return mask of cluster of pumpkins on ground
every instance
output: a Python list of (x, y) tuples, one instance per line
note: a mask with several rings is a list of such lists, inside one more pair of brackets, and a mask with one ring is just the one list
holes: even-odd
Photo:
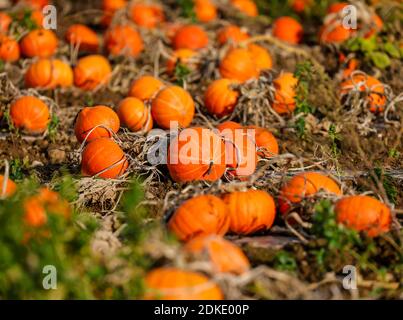
[[(265, 128), (243, 125), (230, 121), (223, 122), (214, 130), (190, 126), (195, 114), (195, 103), (189, 92), (182, 87), (170, 84), (149, 74), (138, 78), (133, 82), (127, 96), (114, 109), (100, 105), (83, 108), (76, 117), (74, 130), (78, 141), (83, 144), (81, 169), (84, 176), (118, 179), (129, 168), (129, 161), (120, 146), (113, 138), (122, 126), (133, 132), (147, 133), (155, 126), (168, 130), (174, 121), (183, 129), (171, 142), (170, 149), (174, 145), (177, 153), (188, 144), (198, 143), (204, 139), (214, 141), (207, 152), (197, 145), (201, 161), (185, 163), (170, 161), (169, 154), (167, 166), (172, 179), (179, 183), (198, 181), (218, 181), (224, 177), (243, 181), (253, 174), (260, 158), (272, 158), (279, 154), (278, 143), (273, 134)], [(367, 196), (342, 196), (341, 189), (335, 181), (322, 173), (304, 172), (293, 177), (284, 184), (279, 194), (277, 203), (267, 191), (252, 189), (228, 193), (221, 196), (211, 195), (200, 195), (186, 201), (175, 211), (168, 223), (168, 227), (185, 245), (186, 250), (193, 252), (206, 251), (216, 271), (240, 274), (249, 269), (248, 259), (238, 247), (223, 238), (226, 233), (249, 235), (272, 227), (277, 210), (285, 216), (298, 203), (321, 192), (338, 196), (335, 211), (339, 222), (371, 236), (376, 236), (390, 229), (392, 217), (390, 209), (378, 200)], [(0, 12), (0, 59), (10, 63), (18, 60), (21, 56), (32, 59), (25, 75), (26, 88), (49, 89), (75, 87), (91, 92), (107, 84), (111, 78), (112, 68), (108, 59), (98, 53), (100, 49), (99, 35), (85, 25), (75, 24), (68, 28), (64, 41), (89, 55), (81, 57), (73, 68), (67, 62), (53, 57), (58, 48), (59, 40), (53, 31), (39, 28), (27, 33), (17, 43), (8, 32), (13, 20), (6, 12)], [(136, 28), (165, 28), (174, 51), (166, 66), (167, 73), (172, 73), (179, 62), (190, 68), (197, 68), (194, 62), (200, 51), (209, 45), (209, 37), (201, 25), (175, 25), (166, 23), (163, 10), (156, 4), (136, 2), (130, 6), (129, 13), (134, 24), (114, 24), (114, 14), (127, 5), (125, 0), (104, 0), (102, 24), (108, 26), (103, 39), (105, 49), (108, 55), (137, 57), (144, 49), (143, 39)], [(237, 25), (228, 25), (217, 32), (218, 46), (228, 45), (229, 49), (219, 63), (219, 72), (222, 78), (211, 82), (204, 94), (204, 106), (211, 115), (221, 119), (233, 113), (240, 95), (238, 88), (250, 79), (257, 79), (263, 70), (272, 68), (272, 58), (268, 49), (248, 41), (250, 35)], [(172, 268), (159, 268), (150, 272), (146, 278), (147, 286), (152, 289), (147, 296), (178, 299), (219, 299), (223, 297), (221, 290), (213, 281), (200, 273)], [(46, 132), (50, 119), (50, 111), (46, 101), (36, 96), (19, 96), (10, 104), (9, 113), (12, 125), (28, 134), (40, 134)], [(344, 73), (345, 80), (341, 85), (341, 95), (353, 90), (364, 91), (371, 87), (371, 93), (367, 97), (371, 112), (381, 112), (386, 104), (383, 85), (376, 79), (360, 73), (356, 75), (357, 62), (352, 59)], [(50, 205), (53, 211), (69, 216), (69, 207), (58, 194), (45, 188), (39, 194), (28, 199), (25, 205), (25, 220), (31, 226), (40, 226), (47, 223), (46, 212)], [(271, 106), (276, 113), (284, 117), (290, 116), (296, 106), (296, 87), (299, 81), (292, 73), (282, 72), (273, 82), (275, 93)], [(330, 7), (319, 36), (322, 42), (335, 43), (341, 42), (352, 36), (352, 31), (342, 27), (339, 14), (347, 3), (338, 3)], [(274, 21), (272, 31), (273, 36), (291, 45), (301, 43), (304, 28), (292, 17), (282, 17)], [(217, 18), (217, 9), (212, 1), (195, 0), (195, 12), (200, 22), (207, 22)], [(252, 0), (230, 0), (231, 4), (246, 15), (253, 17), (259, 14)], [(11, 196), (17, 188), (13, 181), (0, 176), (3, 197)], [(41, 25), (41, 9), (48, 1), (27, 1), (33, 6), (32, 17)], [(366, 37), (382, 29), (382, 21), (374, 14), (373, 24)], [(298, 11), (310, 1), (295, 1), (294, 6)], [(235, 140), (233, 134), (238, 130), (245, 132), (240, 142)], [(185, 138), (190, 130), (197, 136), (196, 143)], [(229, 151), (232, 155), (230, 161), (224, 160)], [(248, 134), (248, 130), (254, 130), (254, 138)]]

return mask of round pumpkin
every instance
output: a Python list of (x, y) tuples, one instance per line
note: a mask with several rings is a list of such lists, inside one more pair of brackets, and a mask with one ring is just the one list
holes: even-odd
[(238, 26), (234, 25), (229, 25), (222, 28), (218, 31), (217, 38), (219, 45), (223, 45), (229, 42), (234, 44), (238, 44), (240, 42), (247, 40), (249, 37), (248, 33), (240, 29)]
[(258, 156), (262, 157), (263, 158), (271, 158), (279, 154), (279, 148), (278, 143), (276, 139), (272, 133), (268, 130), (264, 128), (255, 126), (249, 126), (246, 128), (250, 129), (254, 129), (255, 131), (255, 142), (258, 149)]
[(300, 13), (304, 12), (306, 8), (310, 8), (312, 6), (313, 2), (312, 0), (293, 0), (291, 5), (294, 11), (298, 13)]
[(164, 13), (161, 7), (157, 5), (151, 4), (136, 3), (131, 7), (130, 14), (131, 12), (131, 17), (134, 23), (142, 27), (149, 28), (155, 28), (157, 25), (165, 20)]
[(0, 12), (0, 33), (7, 33), (12, 22), (12, 18), (6, 13), (4, 12)]
[(341, 22), (336, 19), (334, 19), (325, 24), (320, 28), (319, 35), (319, 41), (323, 43), (341, 43), (345, 41), (351, 37), (353, 33), (352, 30), (344, 27)]
[(58, 87), (69, 87), (73, 85), (73, 72), (70, 66), (66, 63), (58, 59), (53, 59), (41, 58), (30, 65), (25, 75), (25, 86), (27, 87), (47, 89), (52, 89)]
[(17, 41), (5, 35), (0, 34), (0, 60), (2, 60), (8, 62), (13, 62), (17, 61), (20, 57), (20, 51), (19, 46)]
[(271, 69), (273, 65), (272, 57), (271, 56), (269, 52), (265, 48), (255, 44), (248, 44), (248, 49), (253, 59), (258, 70), (264, 70)]
[(301, 42), (303, 34), (303, 28), (301, 24), (295, 19), (290, 17), (284, 16), (285, 17), (280, 17), (275, 20), (273, 24), (273, 28), (272, 32), (273, 36), (285, 42), (292, 44), (297, 44)]
[(167, 164), (169, 172), (173, 180), (177, 182), (187, 182), (203, 180), (206, 181), (214, 181), (218, 180), (223, 176), (226, 167), (225, 160), (225, 146), (220, 136), (208, 129), (197, 127), (183, 130), (180, 134), (171, 141), (168, 151)]
[(364, 231), (371, 237), (375, 237), (381, 234), (389, 231), (392, 219), (391, 211), (385, 204), (374, 198), (367, 196), (362, 196), (350, 196), (340, 199), (335, 206), (335, 211), (337, 215), (337, 221), (359, 232)]
[(175, 50), (180, 49), (185, 49), (198, 50), (207, 47), (209, 40), (207, 35), (205, 31), (201, 27), (194, 25), (185, 25), (187, 26), (180, 27), (177, 31), (173, 39), (172, 43)]
[(118, 10), (122, 9), (127, 5), (127, 1), (125, 0), (103, 0), (102, 3), (103, 15), (101, 20), (101, 24), (104, 26), (109, 26), (111, 23), (114, 15)]
[(351, 91), (358, 91), (363, 92), (367, 91), (368, 93), (366, 98), (369, 105), (369, 110), (374, 113), (383, 112), (386, 104), (386, 98), (384, 85), (380, 81), (373, 77), (363, 74), (356, 74), (349, 79), (341, 83), (341, 94), (343, 95), (347, 94)]
[(218, 286), (211, 280), (201, 273), (174, 268), (166, 267), (151, 270), (146, 276), (145, 281), (146, 291), (143, 299), (150, 300), (219, 300), (223, 300), (223, 294)]
[(314, 172), (304, 172), (306, 173), (301, 173), (294, 176), (287, 182), (283, 186), (280, 192), (278, 201), (279, 205), (279, 210), (282, 214), (286, 214), (290, 210), (291, 206), (300, 203), (304, 198), (315, 195), (317, 193), (321, 190), (325, 191), (327, 193), (338, 195), (342, 194), (340, 189), (336, 182), (330, 178), (320, 173)]
[(212, 82), (208, 87), (205, 93), (204, 98), (205, 107), (206, 107), (209, 113), (215, 115), (220, 118), (232, 113), (238, 101), (239, 93), (231, 88), (232, 85), (236, 84), (236, 82), (228, 79), (220, 79)]
[(298, 79), (291, 73), (283, 73), (272, 82), (275, 88), (275, 95), (273, 104), (273, 108), (277, 113), (281, 115), (285, 114), (289, 114), (293, 112), (296, 106), (296, 87), (298, 84)]
[(189, 126), (193, 119), (195, 111), (195, 107), (194, 102), (190, 94), (182, 88), (178, 86), (168, 86), (159, 92), (152, 102), (151, 114), (153, 118), (160, 127), (164, 129), (169, 129), (171, 126), (171, 122), (177, 122), (179, 126), (184, 128)]
[(179, 50), (175, 50), (171, 56), (167, 61), (167, 72), (169, 75), (173, 75), (175, 71), (176, 65), (179, 63), (186, 66), (189, 70), (195, 70), (197, 67), (197, 62), (196, 58), (197, 56), (197, 52), (193, 50), (187, 49), (177, 49)]
[(227, 205), (230, 218), (230, 231), (236, 234), (247, 235), (260, 231), (268, 230), (274, 222), (276, 210), (274, 200), (267, 192), (260, 190), (249, 190), (247, 191), (242, 191), (234, 192), (224, 195), (223, 200)]
[(146, 76), (141, 77), (137, 79), (132, 83), (128, 94), (130, 97), (134, 97), (139, 99), (143, 101), (147, 101), (153, 99), (157, 94), (164, 86), (164, 83), (158, 79), (152, 76)]
[(78, 114), (75, 121), (74, 129), (77, 140), (81, 143), (86, 139), (87, 142), (103, 137), (111, 137), (111, 131), (117, 133), (120, 127), (120, 121), (118, 116), (110, 107), (99, 105), (101, 106), (87, 107), (83, 108)]
[(236, 80), (240, 82), (244, 82), (251, 79), (259, 77), (259, 70), (255, 62), (251, 53), (248, 49), (238, 48), (230, 49), (220, 63), (219, 70), (222, 77), (227, 79)]
[(13, 124), (16, 128), (25, 130), (27, 132), (33, 134), (37, 134), (45, 132), (47, 128), (48, 124), (50, 120), (50, 115), (48, 106), (41, 100), (33, 96), (24, 96), (19, 98), (12, 103), (10, 107), (10, 116)]
[(213, 195), (200, 195), (184, 202), (174, 213), (168, 223), (169, 230), (175, 234), (177, 238), (183, 241), (187, 241), (199, 235), (208, 235), (213, 234), (224, 235), (228, 230), (230, 222), (226, 205), (221, 199)]
[(248, 259), (240, 248), (229, 241), (224, 239), (222, 236), (214, 235), (201, 235), (190, 240), (184, 247), (185, 251), (189, 252), (195, 255), (206, 255), (210, 261), (215, 272), (224, 273), (242, 274), (250, 269), (250, 264)]
[(85, 51), (94, 52), (98, 51), (99, 45), (99, 40), (97, 34), (91, 29), (85, 25), (79, 24), (74, 24), (69, 27), (65, 35), (66, 41), (72, 45), (78, 47), (80, 51)]
[(86, 146), (82, 154), (81, 169), (83, 176), (95, 176), (103, 178), (117, 178), (123, 174), (128, 167), (128, 162), (122, 149), (115, 142), (108, 138), (99, 138), (89, 142)]
[(194, 0), (194, 11), (198, 20), (198, 21), (205, 22), (209, 22), (215, 20), (217, 17), (217, 9), (213, 2), (209, 0)]
[(109, 53), (113, 55), (120, 55), (136, 57), (143, 51), (144, 47), (143, 41), (141, 35), (132, 27), (128, 25), (118, 25), (110, 28), (107, 32), (105, 36), (105, 45)]
[(16, 190), (17, 190), (17, 186), (9, 177), (5, 183), (5, 177), (2, 175), (0, 175), (0, 199), (2, 198), (6, 198), (10, 197), (15, 194)]
[(23, 37), (20, 43), (20, 49), (22, 54), (26, 57), (36, 57), (47, 58), (51, 56), (56, 52), (58, 44), (58, 40), (54, 32), (50, 30), (44, 29), (38, 29), (36, 30), (30, 31), (27, 35)]
[(122, 124), (126, 126), (129, 130), (135, 132), (143, 130), (144, 131), (149, 131), (152, 129), (153, 123), (151, 115), (149, 110), (142, 101), (133, 97), (129, 97), (122, 100), (119, 104), (117, 108), (117, 113)]
[(240, 125), (239, 123), (232, 121), (226, 121), (222, 123), (220, 123), (217, 127), (218, 131), (224, 136), (228, 136), (226, 135), (231, 134), (228, 138), (233, 139), (234, 130), (237, 129), (242, 129), (241, 123)]
[(231, 3), (234, 7), (245, 15), (250, 17), (254, 17), (258, 16), (258, 9), (256, 5), (253, 0), (230, 0)]
[(112, 70), (111, 66), (108, 60), (104, 57), (100, 55), (89, 55), (78, 60), (78, 62), (74, 70), (74, 82), (76, 86), (84, 90), (90, 91), (95, 89), (103, 85), (107, 84), (111, 76)]

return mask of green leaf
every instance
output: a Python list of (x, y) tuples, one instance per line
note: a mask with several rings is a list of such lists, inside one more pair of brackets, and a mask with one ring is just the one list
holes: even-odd
[(377, 49), (377, 45), (376, 38), (377, 37), (373, 36), (368, 39), (362, 39), (361, 37), (360, 41), (361, 49), (362, 51), (370, 53), (376, 50)]
[(398, 48), (393, 44), (389, 42), (384, 44), (384, 49), (389, 55), (390, 56), (394, 58), (400, 58), (400, 53)]
[(369, 57), (376, 67), (381, 68), (379, 69), (384, 69), (389, 66), (390, 66), (391, 62), (390, 59), (387, 54), (377, 51), (370, 54)]

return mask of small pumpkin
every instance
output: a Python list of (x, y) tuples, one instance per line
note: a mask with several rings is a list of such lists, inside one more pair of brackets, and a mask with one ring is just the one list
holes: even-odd
[(19, 98), (12, 103), (10, 107), (10, 116), (13, 124), (16, 128), (25, 130), (27, 132), (33, 134), (37, 134), (45, 132), (47, 128), (48, 124), (50, 120), (50, 115), (48, 106), (41, 100), (33, 96), (24, 96)]
[(87, 142), (103, 137), (110, 137), (112, 132), (117, 133), (120, 127), (120, 121), (118, 115), (110, 108), (106, 106), (99, 105), (99, 106), (90, 107), (86, 107), (81, 110), (78, 114), (75, 121), (74, 129), (77, 140), (81, 143), (86, 139)]
[(108, 138), (99, 138), (89, 142), (86, 146), (82, 154), (81, 169), (83, 176), (96, 176), (102, 178), (117, 178), (123, 174), (128, 168), (128, 161), (122, 149), (115, 142)]
[(217, 9), (213, 2), (209, 0), (194, 0), (194, 11), (198, 20), (198, 21), (205, 22), (209, 22), (215, 20), (217, 17)]
[(168, 86), (160, 91), (153, 100), (152, 103), (151, 113), (153, 118), (160, 127), (164, 129), (169, 129), (171, 125), (171, 122), (177, 122), (179, 126), (184, 128), (189, 126), (193, 119), (195, 111), (195, 107), (194, 102), (190, 94), (182, 88), (178, 86)]
[(174, 213), (168, 223), (169, 230), (175, 234), (177, 238), (183, 241), (187, 241), (199, 235), (209, 235), (213, 234), (224, 235), (228, 230), (230, 222), (226, 205), (221, 199), (213, 195), (200, 195), (184, 202)]
[(227, 136), (227, 134), (231, 134), (232, 135), (228, 138), (233, 138), (234, 130), (238, 129), (242, 129), (242, 125), (236, 122), (232, 121), (226, 121), (222, 123), (220, 123), (217, 127), (218, 131), (224, 136)]
[(220, 179), (224, 174), (226, 166), (225, 161), (225, 146), (220, 136), (216, 134), (211, 130), (199, 127), (184, 129), (180, 134), (171, 141), (168, 151), (167, 164), (170, 175), (175, 182), (187, 182), (204, 180), (205, 181), (215, 181)]
[(6, 13), (4, 12), (0, 12), (0, 33), (7, 33), (12, 22), (12, 18)]
[(133, 97), (129, 97), (122, 100), (119, 104), (117, 108), (117, 113), (122, 124), (126, 126), (129, 130), (135, 132), (143, 130), (144, 131), (149, 131), (152, 129), (153, 123), (150, 111), (141, 100)]
[(78, 46), (79, 50), (82, 51), (96, 52), (99, 48), (99, 40), (97, 34), (90, 28), (85, 25), (81, 24), (74, 24), (69, 27), (65, 35), (66, 41), (74, 46)]
[(374, 198), (366, 196), (357, 195), (359, 196), (348, 196), (338, 200), (335, 206), (335, 211), (337, 215), (337, 221), (357, 231), (364, 231), (371, 237), (375, 237), (381, 234), (389, 231), (392, 219), (391, 211), (385, 204)]
[(89, 55), (78, 60), (78, 62), (74, 70), (74, 82), (76, 86), (84, 90), (90, 91), (108, 83), (112, 72), (111, 66), (108, 60), (104, 57), (100, 55)]
[(217, 38), (219, 45), (223, 45), (227, 43), (237, 44), (248, 39), (249, 38), (249, 34), (245, 31), (242, 30), (242, 29), (235, 25), (229, 25), (222, 28), (218, 31)]
[(179, 63), (185, 66), (190, 70), (196, 70), (197, 68), (197, 52), (193, 50), (187, 49), (177, 49), (179, 50), (175, 50), (171, 56), (167, 61), (167, 72), (169, 75), (173, 75), (175, 71), (175, 69), (178, 63)]
[(194, 238), (187, 242), (184, 248), (186, 251), (199, 256), (203, 254), (207, 256), (210, 261), (215, 272), (224, 273), (242, 274), (250, 269), (250, 264), (248, 259), (240, 248), (231, 242), (218, 235), (202, 235)]
[(8, 62), (13, 62), (17, 61), (20, 57), (20, 51), (19, 47), (18, 42), (10, 37), (6, 36), (7, 35), (0, 34), (0, 60), (2, 60)]
[(163, 267), (152, 270), (146, 275), (145, 280), (146, 291), (144, 297), (147, 300), (155, 300), (159, 299), (164, 300), (223, 300), (223, 294), (219, 287), (211, 280), (204, 275), (198, 272), (182, 270), (182, 269), (167, 267)]
[(272, 82), (275, 88), (275, 95), (273, 104), (273, 108), (277, 113), (281, 115), (285, 114), (289, 114), (293, 112), (296, 106), (296, 87), (298, 84), (298, 79), (291, 73), (285, 72), (287, 73), (283, 73)]
[(291, 206), (300, 203), (303, 199), (316, 194), (321, 190), (325, 191), (327, 193), (338, 195), (342, 194), (340, 189), (336, 182), (330, 178), (320, 173), (314, 172), (304, 172), (306, 173), (301, 173), (292, 177), (289, 181), (285, 183), (281, 189), (278, 201), (279, 205), (279, 210), (282, 214), (286, 214), (289, 210)]
[(144, 48), (144, 44), (141, 35), (134, 28), (129, 25), (118, 25), (110, 28), (107, 32), (105, 36), (105, 45), (109, 53), (113, 55), (120, 55), (136, 57), (142, 52)]
[(175, 50), (180, 49), (185, 49), (198, 50), (207, 47), (209, 40), (207, 34), (201, 27), (194, 25), (187, 25), (179, 28), (176, 33), (173, 39), (172, 43)]
[(17, 190), (17, 186), (9, 177), (6, 182), (5, 179), (6, 178), (2, 175), (0, 175), (0, 199), (5, 198), (12, 197), (10, 196), (14, 195)]
[(272, 57), (271, 56), (268, 50), (261, 46), (254, 44), (248, 44), (248, 49), (253, 59), (258, 70), (264, 70), (271, 69), (273, 65)]
[(306, 8), (310, 8), (312, 6), (313, 2), (312, 0), (293, 0), (291, 5), (293, 10), (298, 13), (300, 13), (304, 12)]
[(255, 131), (255, 142), (258, 149), (258, 156), (262, 157), (263, 158), (271, 158), (279, 154), (279, 148), (277, 140), (271, 132), (265, 128), (260, 127), (256, 126), (249, 126), (246, 128), (250, 129), (254, 129)]
[(234, 7), (245, 15), (250, 17), (254, 17), (258, 16), (258, 9), (256, 5), (253, 0), (230, 0), (231, 3)]
[(272, 32), (273, 36), (285, 42), (292, 44), (297, 44), (301, 42), (303, 34), (303, 27), (298, 21), (291, 17), (283, 16), (285, 17), (280, 17), (275, 20), (273, 24), (273, 28)]
[(73, 71), (70, 66), (66, 63), (58, 59), (53, 59), (41, 58), (30, 65), (25, 75), (25, 86), (30, 88), (34, 88), (51, 89), (58, 87), (69, 87), (73, 85)]
[(230, 220), (230, 231), (236, 234), (247, 235), (260, 231), (268, 230), (273, 224), (275, 217), (276, 210), (274, 200), (267, 192), (260, 190), (248, 190), (246, 191), (239, 191), (226, 194), (223, 197), (223, 201), (227, 204)]
[(102, 4), (103, 14), (101, 21), (102, 26), (109, 26), (111, 23), (114, 15), (118, 10), (122, 9), (127, 5), (127, 1), (125, 0), (103, 0)]
[(342, 96), (347, 94), (352, 91), (366, 92), (367, 94), (366, 99), (369, 106), (369, 110), (374, 113), (378, 113), (383, 112), (385, 107), (386, 103), (385, 87), (380, 81), (373, 77), (365, 74), (355, 74), (345, 81), (340, 84), (341, 90), (340, 92)]
[(221, 61), (220, 63), (219, 70), (222, 77), (227, 79), (236, 80), (242, 83), (248, 80), (259, 77), (259, 70), (255, 62), (251, 53), (248, 49), (240, 48), (231, 48), (227, 53)]
[(139, 99), (143, 101), (147, 101), (153, 99), (157, 94), (164, 86), (164, 83), (158, 79), (152, 76), (146, 76), (141, 77), (137, 79), (132, 83), (128, 94), (130, 97), (134, 97)]
[(51, 56), (56, 52), (58, 44), (58, 40), (54, 32), (50, 30), (44, 29), (36, 29), (38, 30), (33, 30), (23, 37), (20, 43), (20, 49), (22, 54), (26, 57), (36, 57), (47, 58)]
[(155, 28), (157, 25), (165, 20), (164, 13), (161, 7), (153, 4), (136, 3), (131, 7), (130, 14), (131, 12), (131, 17), (134, 23), (142, 27), (149, 28)]
[(205, 107), (206, 107), (209, 113), (215, 115), (220, 118), (232, 113), (238, 101), (239, 93), (231, 88), (232, 85), (236, 84), (236, 82), (228, 79), (220, 79), (212, 82), (208, 87), (205, 93), (204, 98)]
[(319, 41), (323, 43), (341, 43), (349, 39), (353, 34), (353, 33), (352, 29), (345, 28), (339, 20), (335, 19), (333, 19), (328, 22), (321, 27), (319, 33)]
[(345, 7), (349, 5), (349, 3), (347, 2), (335, 2), (337, 3), (332, 3), (327, 9), (327, 14), (335, 14), (341, 12)]

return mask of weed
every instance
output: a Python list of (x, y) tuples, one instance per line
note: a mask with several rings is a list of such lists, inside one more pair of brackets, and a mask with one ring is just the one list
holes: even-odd
[(177, 63), (175, 67), (175, 71), (176, 83), (181, 86), (183, 87), (187, 79), (187, 77), (191, 72), (191, 71), (186, 65), (179, 63)]
[(284, 271), (295, 272), (297, 269), (297, 263), (293, 255), (287, 251), (281, 250), (279, 251), (278, 251), (274, 257), (274, 264), (276, 269)]
[[(376, 167), (375, 169), (374, 167), (374, 172), (377, 177), (382, 183), (389, 201), (393, 203), (394, 204), (396, 204), (397, 197), (398, 195), (398, 191), (396, 187), (393, 182), (393, 179), (389, 174), (385, 173), (384, 169), (380, 167)], [(374, 182), (375, 182), (375, 178), (372, 178)]]

